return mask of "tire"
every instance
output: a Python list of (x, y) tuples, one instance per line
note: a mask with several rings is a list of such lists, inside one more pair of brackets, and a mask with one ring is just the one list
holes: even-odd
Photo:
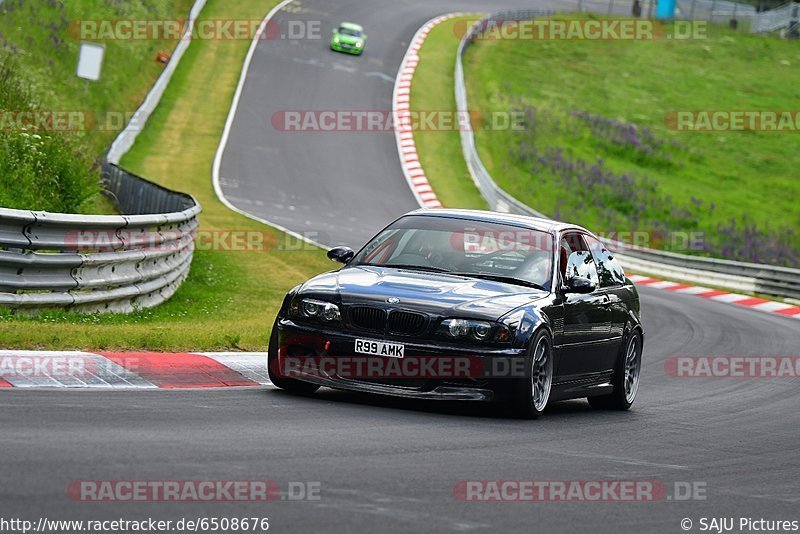
[(269, 342), (267, 362), (268, 372), (269, 377), (272, 383), (279, 388), (288, 392), (305, 395), (310, 395), (317, 391), (320, 386), (290, 378), (280, 376), (280, 365), (278, 361), (278, 356), (279, 352), (277, 334), (277, 321), (273, 327)]
[(542, 415), (548, 403), (552, 387), (554, 360), (551, 337), (546, 330), (542, 329), (534, 337), (530, 344), (526, 358), (526, 376), (518, 380), (515, 386), (512, 401), (511, 411), (516, 417), (524, 419), (536, 419)]
[(626, 343), (622, 346), (614, 372), (612, 381), (614, 388), (613, 392), (607, 395), (588, 397), (589, 404), (594, 408), (625, 411), (629, 409), (635, 400), (640, 380), (643, 339), (641, 333), (637, 330), (633, 330)]

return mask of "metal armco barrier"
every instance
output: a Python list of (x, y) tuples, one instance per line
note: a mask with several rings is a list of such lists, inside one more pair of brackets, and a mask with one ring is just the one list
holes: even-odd
[[(655, 276), (677, 279), (737, 291), (743, 291), (785, 298), (800, 299), (800, 269), (685, 255), (633, 246), (625, 243), (604, 239), (607, 246), (617, 252), (618, 258), (626, 268)], [(468, 112), (469, 108), (462, 59), (466, 49), (487, 25), (509, 20), (526, 20), (550, 14), (549, 12), (525, 10), (494, 13), (475, 23), (463, 37), (458, 49), (455, 71), (455, 95), (459, 118), (462, 149), (471, 177), (492, 210), (539, 217), (549, 218), (513, 197), (497, 185), (483, 163), (477, 151)]]
[(128, 312), (157, 305), (169, 298), (188, 275), (194, 251), (194, 239), (200, 207), (191, 196), (167, 190), (113, 166), (108, 166), (114, 178), (107, 178), (108, 191), (125, 200), (119, 206), (126, 215), (76, 215), (0, 208), (0, 305), (23, 310), (32, 310), (57, 307), (86, 312)]
[(102, 177), (106, 192), (113, 198), (122, 215), (79, 215), (0, 208), (0, 305), (23, 311), (58, 308), (84, 312), (129, 312), (158, 305), (171, 297), (188, 275), (193, 257), (195, 232), (201, 207), (192, 196), (167, 189), (128, 172), (118, 166), (120, 159), (128, 151), (156, 107), (190, 42), (192, 27), (207, 0), (196, 0), (189, 15), (186, 34), (177, 46), (169, 62), (140, 107), (109, 149), (103, 165)]
[(195, 22), (206, 3), (206, 0), (196, 0), (191, 9), (187, 19), (186, 32), (172, 53), (171, 58), (140, 106), (134, 114), (126, 127), (117, 137), (112, 144), (106, 156), (107, 160), (114, 165), (118, 165), (123, 155), (128, 152), (133, 145), (138, 135), (157, 106), (173, 75), (181, 59), (190, 45)]

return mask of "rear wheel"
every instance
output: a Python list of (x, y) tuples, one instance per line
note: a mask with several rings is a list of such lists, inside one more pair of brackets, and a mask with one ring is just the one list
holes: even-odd
[(542, 414), (549, 400), (553, 378), (553, 355), (551, 338), (545, 330), (539, 330), (530, 346), (526, 360), (526, 377), (519, 380), (516, 385), (512, 410), (517, 417), (528, 419), (536, 419)]
[(613, 383), (614, 389), (612, 393), (608, 395), (591, 397), (587, 398), (592, 407), (601, 409), (628, 410), (635, 400), (639, 385), (641, 366), (642, 349), (643, 345), (641, 333), (635, 329), (631, 334), (620, 355), (614, 372)]
[(308, 395), (314, 393), (321, 386), (281, 376), (281, 371), (278, 357), (279, 353), (277, 332), (277, 321), (272, 330), (268, 350), (267, 364), (269, 377), (272, 383), (279, 388), (289, 392)]

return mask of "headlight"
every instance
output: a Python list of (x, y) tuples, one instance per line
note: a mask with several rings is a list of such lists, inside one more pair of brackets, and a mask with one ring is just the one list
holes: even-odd
[(360, 48), (362, 45), (362, 43), (360, 42), (356, 42), (355, 45), (356, 48)]
[(337, 305), (332, 303), (314, 299), (305, 298), (303, 299), (296, 299), (291, 303), (289, 311), (291, 315), (314, 319), (320, 319), (326, 322), (335, 322), (340, 321), (341, 317), (340, 311)]
[(476, 323), (473, 329), (473, 335), (476, 339), (481, 340), (486, 340), (488, 339), (492, 329), (490, 324), (486, 323)]
[(453, 339), (465, 339), (482, 342), (509, 343), (512, 339), (511, 331), (506, 325), (485, 321), (462, 319), (445, 319), (441, 324), (438, 330), (439, 335)]
[(334, 43), (338, 44), (340, 41), (339, 37), (335, 37), (334, 39)]

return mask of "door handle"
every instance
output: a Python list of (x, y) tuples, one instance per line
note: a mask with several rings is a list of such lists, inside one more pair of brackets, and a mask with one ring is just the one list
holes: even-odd
[(608, 295), (604, 295), (602, 298), (602, 306), (606, 308), (610, 307), (611, 305), (611, 300), (609, 296)]

